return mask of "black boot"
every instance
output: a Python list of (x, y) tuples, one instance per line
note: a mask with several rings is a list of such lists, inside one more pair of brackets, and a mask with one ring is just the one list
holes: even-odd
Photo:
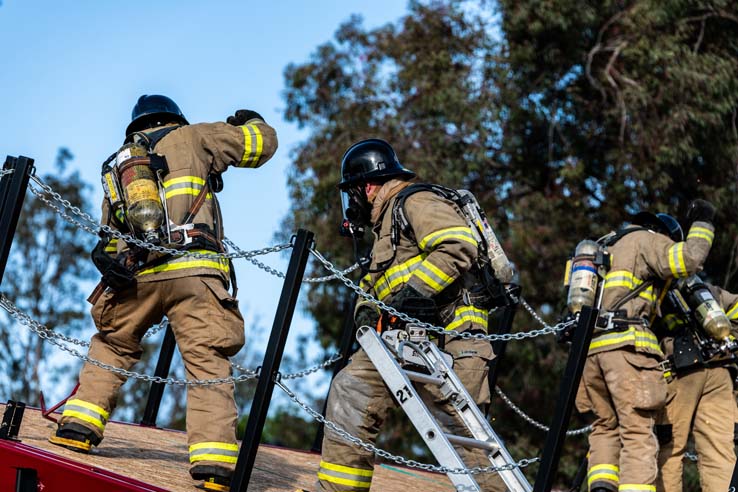
[(93, 431), (80, 424), (70, 422), (59, 426), (55, 434), (49, 437), (49, 442), (66, 448), (78, 452), (86, 454), (90, 452), (92, 445), (97, 446), (102, 440)]
[(229, 469), (217, 466), (209, 465), (195, 465), (190, 470), (190, 474), (194, 480), (201, 480), (204, 482), (196, 486), (198, 488), (211, 491), (225, 492), (229, 491), (233, 472)]

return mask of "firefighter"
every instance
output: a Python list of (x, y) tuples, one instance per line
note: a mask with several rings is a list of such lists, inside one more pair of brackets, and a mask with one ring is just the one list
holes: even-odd
[[(90, 311), (98, 331), (91, 339), (89, 357), (118, 368), (129, 370), (142, 356), (141, 338), (150, 327), (168, 317), (189, 379), (227, 378), (232, 373), (228, 358), (236, 354), (245, 343), (244, 324), (234, 293), (228, 291), (233, 266), (226, 260), (154, 253), (128, 245), (122, 241), (103, 239), (93, 253), (93, 258), (103, 274), (102, 288)], [(164, 199), (171, 231), (185, 250), (206, 254), (225, 251), (222, 244), (223, 226), (215, 192), (220, 191), (220, 175), (230, 167), (257, 168), (269, 160), (277, 148), (276, 133), (257, 112), (241, 109), (224, 122), (189, 124), (175, 102), (162, 95), (144, 95), (139, 98), (132, 111), (132, 120), (126, 130), (126, 143), (139, 142), (152, 144), (151, 164), (158, 163), (161, 195)], [(237, 411), (233, 384), (189, 386), (187, 394), (187, 429), (191, 477), (208, 490), (228, 490), (238, 451), (236, 436)], [(126, 376), (86, 363), (79, 375), (79, 390), (65, 405), (58, 430), (49, 438), (51, 442), (86, 454), (101, 442), (106, 424), (116, 404), (120, 387), (126, 380)], [(134, 214), (134, 207), (120, 209), (106, 196), (103, 205), (102, 223), (131, 234), (129, 215)], [(148, 183), (135, 183), (138, 195), (131, 192), (129, 198), (140, 197)]]
[(628, 492), (656, 491), (658, 443), (653, 430), (656, 412), (665, 405), (666, 385), (660, 365), (663, 355), (656, 337), (650, 329), (649, 318), (657, 307), (660, 291), (670, 279), (686, 277), (700, 270), (712, 244), (714, 207), (704, 200), (695, 200), (690, 204), (688, 216), (691, 226), (686, 240), (682, 241), (681, 226), (669, 215), (644, 212), (635, 215), (630, 225), (615, 234), (613, 243), (608, 246), (612, 262), (603, 284), (601, 312), (589, 350), (576, 400), (577, 409), (581, 412), (593, 411), (595, 417), (589, 439), (588, 491), (593, 492), (621, 491)]
[[(431, 192), (416, 192), (406, 198), (405, 211), (414, 236), (402, 233), (395, 252), (391, 244), (392, 208), (398, 193), (415, 182), (415, 173), (402, 166), (391, 146), (381, 139), (368, 139), (356, 143), (347, 150), (342, 160), (342, 179), (339, 186), (349, 204), (345, 214), (358, 224), (371, 226), (374, 236), (369, 272), (361, 281), (362, 288), (376, 298), (421, 321), (440, 323), (448, 329), (486, 334), (488, 311), (473, 304), (458, 280), (470, 269), (477, 254), (477, 245), (468, 226), (450, 202)], [(329, 392), (326, 418), (363, 441), (374, 442), (389, 411), (395, 404), (392, 396), (364, 351), (360, 348), (352, 357), (349, 364), (335, 377)], [(318, 491), (367, 491), (371, 486), (375, 454), (346, 441), (330, 429), (326, 429), (318, 478)], [(494, 356), (490, 342), (483, 340), (463, 340), (447, 336), (445, 350), (454, 357), (454, 370), (479, 405), (490, 400), (487, 382), (487, 364)], [(454, 419), (450, 406), (434, 388), (420, 388), (427, 405), (450, 433), (469, 435), (461, 422)], [(357, 326), (376, 326), (382, 315), (376, 305), (362, 300), (357, 305), (354, 318)], [(498, 474), (479, 474), (474, 476), (486, 492), (507, 490)], [(467, 466), (489, 466), (490, 462), (482, 452), (458, 448)]]
[[(705, 492), (723, 492), (728, 491), (736, 459), (733, 442), (735, 402), (733, 395), (733, 379), (731, 372), (735, 372), (735, 358), (725, 353), (706, 360), (699, 354), (700, 348), (694, 344), (694, 338), (686, 323), (696, 323), (695, 319), (685, 319), (677, 313), (667, 313), (659, 325), (666, 335), (662, 342), (665, 353), (672, 362), (671, 376), (667, 386), (667, 404), (659, 415), (656, 432), (660, 445), (657, 490), (661, 492), (681, 492), (683, 488), (683, 460), (690, 431), (693, 435), (696, 450), (699, 457), (697, 464), (699, 471), (701, 490)], [(738, 296), (715, 286), (706, 284), (720, 308), (724, 310), (733, 327), (733, 333), (738, 325)], [(691, 354), (688, 358), (675, 359), (675, 342), (679, 344), (679, 352)]]

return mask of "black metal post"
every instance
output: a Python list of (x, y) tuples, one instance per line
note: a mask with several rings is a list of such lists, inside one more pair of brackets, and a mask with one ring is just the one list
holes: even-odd
[(12, 174), (0, 177), (0, 284), (1, 284), (21, 210), (25, 196), (34, 160), (24, 156), (16, 157), (7, 156), (2, 170), (13, 170)]
[(550, 492), (558, 466), (561, 452), (572, 412), (578, 386), (584, 367), (595, 324), (598, 316), (598, 310), (587, 307), (584, 307), (581, 312), (570, 349), (568, 360), (560, 386), (560, 392), (551, 426), (548, 433), (539, 470), (534, 485), (534, 492)]
[[(489, 369), (488, 382), (491, 396), (495, 394), (496, 382), (499, 376), (499, 369), (501, 361), (504, 357), (507, 345), (507, 341), (503, 340), (498, 340), (493, 343), (493, 349), (496, 357), (488, 364)], [(512, 304), (503, 308), (499, 320), (499, 324), (495, 334), (506, 334), (511, 332), (515, 315), (517, 311), (517, 304)]]
[[(350, 301), (345, 302), (345, 312), (342, 335), (339, 348), (341, 357), (336, 363), (331, 378), (331, 383), (341, 369), (342, 369), (348, 364), (348, 360), (354, 350), (356, 329), (354, 318), (354, 309), (358, 296), (355, 294)], [(324, 434), (324, 426), (322, 422), (319, 425), (311, 450), (311, 451), (320, 453), (322, 449), (322, 442)], [(327, 407), (327, 395), (323, 405), (322, 415), (325, 415)]]
[(733, 472), (730, 485), (728, 492), (734, 492), (738, 491), (738, 461), (737, 461), (735, 466)]
[(250, 412), (230, 489), (233, 492), (246, 492), (266, 418), (285, 344), (301, 285), (310, 249), (314, 236), (312, 232), (300, 229), (297, 233), (271, 333)]
[[(175, 337), (168, 321), (166, 321), (167, 325), (154, 375), (158, 377), (165, 378), (168, 376), (176, 345)], [(140, 425), (155, 427), (161, 401), (166, 384), (159, 382), (152, 382), (143, 418)]]

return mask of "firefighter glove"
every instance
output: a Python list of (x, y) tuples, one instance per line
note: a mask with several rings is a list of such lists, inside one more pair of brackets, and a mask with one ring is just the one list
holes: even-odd
[(366, 305), (361, 305), (356, 311), (354, 317), (355, 325), (358, 327), (365, 326), (369, 326), (373, 328), (376, 328), (380, 318), (380, 314), (378, 310), (370, 306)]
[(690, 224), (697, 221), (707, 222), (712, 223), (716, 210), (713, 204), (708, 201), (700, 199), (694, 199), (689, 205), (686, 218), (688, 223)]
[(403, 288), (394, 295), (389, 305), (401, 312), (420, 321), (435, 324), (438, 322), (438, 311), (435, 301), (430, 297), (424, 295), (407, 283)]
[(264, 121), (264, 118), (258, 113), (254, 111), (250, 110), (241, 109), (237, 110), (233, 116), (229, 116), (226, 120), (227, 123), (235, 126), (239, 126), (243, 125), (250, 120), (255, 119), (259, 119)]

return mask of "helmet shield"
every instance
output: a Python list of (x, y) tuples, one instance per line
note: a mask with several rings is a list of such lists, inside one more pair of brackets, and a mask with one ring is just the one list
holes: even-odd
[(173, 122), (185, 125), (189, 123), (180, 109), (172, 99), (162, 95), (143, 95), (138, 100), (132, 111), (131, 121), (126, 130), (126, 137), (135, 132), (144, 130), (153, 126), (160, 122), (166, 123)]
[(340, 192), (341, 196), (343, 217), (343, 221), (340, 230), (341, 235), (359, 237), (363, 236), (366, 226), (370, 225), (371, 207), (363, 186), (354, 186)]

